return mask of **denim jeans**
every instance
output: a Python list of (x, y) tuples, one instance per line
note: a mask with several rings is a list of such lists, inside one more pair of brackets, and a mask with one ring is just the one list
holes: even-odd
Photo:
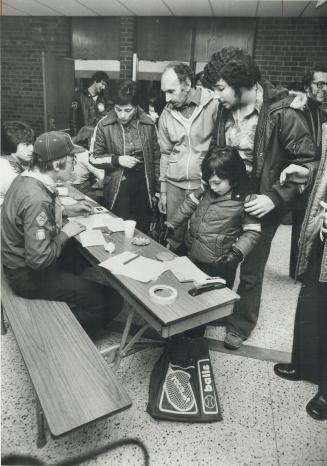
[[(175, 213), (178, 208), (183, 202), (188, 194), (189, 194), (195, 190), (187, 190), (183, 189), (171, 184), (172, 183), (167, 183), (167, 220), (168, 222), (174, 217)], [(168, 239), (172, 250), (176, 250), (177, 248), (181, 246), (184, 241), (185, 236), (188, 226), (188, 222), (186, 221), (179, 226), (175, 228), (173, 237)]]

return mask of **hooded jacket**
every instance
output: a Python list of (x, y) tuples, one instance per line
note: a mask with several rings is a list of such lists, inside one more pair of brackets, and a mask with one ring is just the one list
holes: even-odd
[[(113, 108), (107, 116), (100, 120), (96, 127), (91, 141), (89, 162), (95, 167), (106, 170), (103, 183), (107, 187), (106, 191), (108, 207), (112, 209), (118, 194), (121, 182), (125, 169), (118, 164), (118, 157), (126, 154), (124, 127), (119, 121)], [(156, 192), (159, 192), (159, 174), (160, 152), (155, 124), (151, 118), (138, 106), (137, 113), (137, 127), (143, 150), (144, 164), (150, 207), (153, 203), (152, 199)]]
[[(252, 178), (258, 194), (266, 194), (275, 205), (275, 209), (264, 217), (264, 221), (272, 216), (281, 215), (288, 211), (299, 195), (299, 187), (289, 182), (281, 186), (279, 182), (280, 172), (291, 163), (308, 163), (314, 161), (318, 154), (318, 150), (311, 136), (302, 111), (291, 108), (295, 96), (290, 96), (286, 89), (279, 87), (274, 87), (269, 81), (262, 84), (263, 90), (263, 104), (260, 111), (254, 141), (254, 154)], [(211, 144), (225, 147), (225, 125), (230, 111), (220, 105)]]
[(200, 187), (201, 173), (201, 163), (208, 150), (213, 132), (218, 106), (218, 101), (214, 97), (213, 92), (208, 89), (202, 88), (201, 93), (200, 104), (196, 106), (193, 115), (188, 119), (182, 117), (181, 113), (167, 105), (164, 109), (159, 120), (159, 142), (161, 151), (160, 170), (161, 192), (166, 192), (168, 182), (183, 189), (196, 189)]
[(244, 257), (251, 251), (259, 239), (261, 230), (260, 220), (246, 213), (244, 209), (244, 202), (251, 200), (252, 196), (249, 189), (241, 190), (236, 188), (224, 195), (220, 196), (216, 194), (209, 188), (204, 190), (201, 188), (188, 195), (177, 211), (173, 218), (169, 223), (175, 227), (186, 220), (190, 218), (190, 226), (185, 238), (185, 242), (189, 257), (200, 262), (209, 263), (215, 263), (223, 255), (230, 251), (232, 246), (240, 251)]
[[(306, 272), (314, 243), (319, 233), (320, 224), (320, 219), (319, 214), (322, 209), (320, 205), (320, 201), (327, 202), (327, 123), (322, 125), (322, 150), (321, 159), (317, 173), (310, 196), (304, 220), (302, 226), (299, 242), (299, 250), (296, 276), (300, 277)], [(327, 243), (326, 238), (321, 238), (324, 242), (324, 246), (319, 280), (323, 282), (327, 282)]]

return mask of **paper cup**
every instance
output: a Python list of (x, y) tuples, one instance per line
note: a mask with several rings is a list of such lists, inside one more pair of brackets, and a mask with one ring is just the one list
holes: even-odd
[(136, 222), (132, 220), (127, 220), (123, 222), (125, 223), (124, 224), (125, 238), (131, 239), (132, 237), (133, 239), (135, 227), (136, 226)]

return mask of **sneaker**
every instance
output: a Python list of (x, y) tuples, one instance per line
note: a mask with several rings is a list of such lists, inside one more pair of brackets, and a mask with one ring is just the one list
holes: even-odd
[(242, 346), (243, 342), (243, 338), (233, 330), (228, 330), (225, 337), (224, 344), (225, 348), (231, 349), (234, 350), (238, 349)]

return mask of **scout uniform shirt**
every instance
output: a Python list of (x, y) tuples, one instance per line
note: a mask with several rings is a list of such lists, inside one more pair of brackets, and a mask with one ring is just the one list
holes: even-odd
[(54, 181), (47, 175), (34, 170), (25, 172), (14, 180), (8, 191), (2, 207), (1, 215), (2, 221), (1, 233), (2, 237), (2, 249), (1, 253), (3, 265), (9, 268), (19, 268), (28, 267), (34, 270), (43, 269), (55, 263), (69, 237), (61, 230), (62, 224), (62, 208), (57, 193)]

